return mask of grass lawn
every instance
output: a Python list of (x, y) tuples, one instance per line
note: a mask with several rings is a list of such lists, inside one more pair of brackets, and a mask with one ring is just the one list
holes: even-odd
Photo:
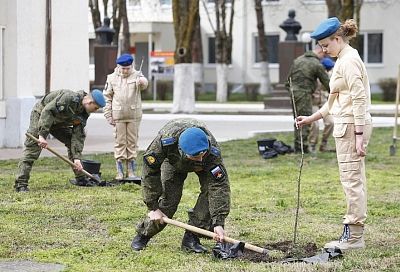
[[(369, 146), (367, 159), (368, 197), (369, 208), (365, 238), (368, 247), (364, 250), (347, 253), (344, 258), (321, 265), (265, 263), (237, 260), (223, 261), (212, 258), (211, 254), (197, 255), (181, 252), (180, 247), (183, 230), (170, 226), (151, 240), (148, 247), (143, 252), (133, 252), (130, 248), (131, 239), (135, 234), (135, 225), (147, 212), (142, 200), (140, 186), (129, 184), (113, 187), (99, 187), (85, 188), (72, 186), (67, 180), (73, 176), (66, 164), (57, 158), (42, 158), (35, 165), (31, 177), (29, 193), (15, 193), (12, 188), (17, 160), (0, 161), (0, 260), (27, 259), (42, 262), (63, 263), (69, 271), (310, 271), (400, 271), (400, 168), (398, 156), (390, 157), (391, 129), (375, 129)], [(293, 234), (299, 155), (286, 155), (265, 161), (258, 155), (256, 140), (263, 137), (222, 143), (222, 152), (230, 178), (232, 194), (232, 208), (226, 223), (227, 234), (231, 237), (263, 247), (268, 244), (293, 240)], [(319, 154), (315, 157), (305, 156), (301, 183), (301, 202), (298, 243), (304, 245), (310, 242), (321, 248), (327, 241), (338, 238), (342, 231), (341, 218), (345, 210), (345, 199), (340, 183), (335, 154)], [(186, 210), (194, 205), (199, 189), (194, 175), (190, 174), (185, 186), (182, 200), (174, 219), (187, 222)], [(100, 160), (103, 178), (110, 179), (114, 176), (114, 162), (111, 154), (89, 156), (85, 158)], [(291, 144), (292, 134), (275, 134), (266, 136), (272, 136)], [(204, 245), (211, 249), (214, 241), (202, 239)]]

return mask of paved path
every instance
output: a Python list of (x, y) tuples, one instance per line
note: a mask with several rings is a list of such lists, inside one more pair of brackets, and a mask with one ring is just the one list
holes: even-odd
[[(292, 131), (293, 127), (293, 118), (289, 115), (226, 115), (216, 114), (212, 115), (206, 114), (144, 114), (139, 133), (139, 148), (142, 150), (146, 149), (160, 128), (169, 120), (176, 118), (192, 117), (204, 121), (218, 141), (225, 141), (235, 139), (242, 139), (251, 137), (261, 133), (284, 131)], [(91, 114), (87, 127), (87, 138), (85, 143), (84, 154), (91, 154), (98, 153), (113, 152), (113, 146), (112, 127), (108, 124), (101, 113)], [(17, 149), (0, 149), (0, 160), (11, 159), (16, 159), (22, 157), (22, 148)], [(374, 127), (382, 127), (393, 126), (394, 122), (394, 117), (374, 117)], [(54, 139), (49, 141), (49, 145), (57, 151), (65, 155), (67, 154), (66, 149), (61, 143)], [(53, 156), (50, 152), (44, 150), (41, 156)]]

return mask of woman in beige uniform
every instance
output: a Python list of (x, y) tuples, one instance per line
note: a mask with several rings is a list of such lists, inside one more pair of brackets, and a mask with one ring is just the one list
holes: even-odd
[(344, 230), (338, 241), (333, 241), (326, 244), (324, 248), (339, 248), (343, 251), (365, 247), (363, 236), (364, 230), (364, 225), (367, 215), (367, 190), (365, 170), (365, 164), (366, 148), (371, 135), (372, 129), (370, 110), (370, 88), (366, 68), (357, 51), (349, 45), (349, 40), (356, 36), (358, 29), (354, 20), (350, 19), (343, 24), (334, 16), (323, 21), (311, 35), (330, 57), (338, 57), (330, 81), (330, 93), (328, 100), (320, 110), (310, 116), (298, 116), (297, 121), (298, 126), (309, 124), (331, 113), (334, 119), (334, 127), (333, 136), (335, 140), (340, 176), (340, 180), (346, 196), (347, 210), (344, 216)]

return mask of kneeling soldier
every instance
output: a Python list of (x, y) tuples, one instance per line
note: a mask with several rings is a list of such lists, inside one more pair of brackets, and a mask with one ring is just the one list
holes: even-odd
[[(142, 250), (153, 236), (164, 229), (165, 225), (162, 220), (163, 216), (172, 217), (176, 211), (182, 196), (184, 182), (189, 172), (195, 172), (198, 177), (200, 185), (200, 193), (194, 208), (188, 211), (189, 219), (189, 224), (204, 229), (214, 231), (217, 240), (222, 242), (224, 237), (224, 223), (230, 209), (230, 189), (228, 175), (223, 163), (220, 151), (216, 140), (203, 123), (193, 119), (184, 118), (170, 121), (161, 129), (144, 154), (143, 177), (142, 181), (144, 201), (149, 210), (148, 217), (137, 226), (137, 233), (132, 242), (132, 248), (137, 251)], [(192, 252), (201, 253), (208, 251), (201, 244), (198, 236), (191, 232), (186, 231), (183, 237), (181, 249)]]

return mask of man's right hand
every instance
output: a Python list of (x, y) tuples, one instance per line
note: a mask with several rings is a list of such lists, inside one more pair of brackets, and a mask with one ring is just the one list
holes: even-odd
[(40, 135), (39, 134), (38, 141), (39, 141), (38, 144), (40, 147), (45, 149), (46, 147), (47, 149), (48, 143), (44, 137)]
[(106, 118), (107, 121), (110, 125), (115, 126), (115, 122), (113, 118), (111, 117)]
[(168, 217), (159, 209), (158, 209), (154, 211), (150, 211), (148, 214), (148, 218), (149, 217), (151, 221), (156, 221), (162, 224), (164, 224), (163, 219), (163, 217)]

